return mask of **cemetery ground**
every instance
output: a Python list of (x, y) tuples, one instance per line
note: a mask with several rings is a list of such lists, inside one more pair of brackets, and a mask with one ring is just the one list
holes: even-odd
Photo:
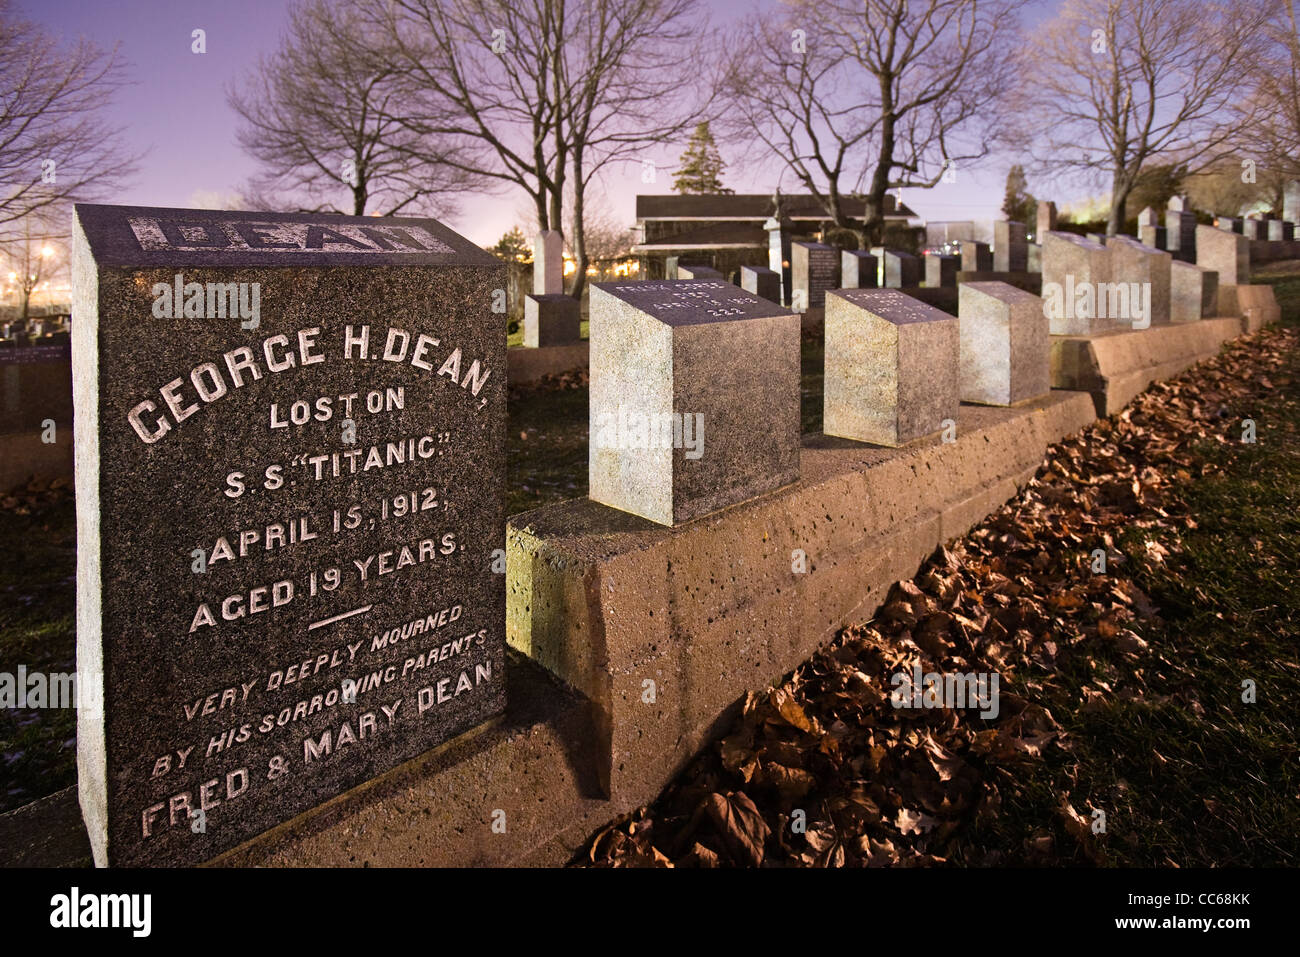
[[(1032, 485), (963, 540), (949, 543), (911, 581), (898, 584), (876, 618), (852, 628), (769, 692), (751, 696), (722, 740), (705, 750), (653, 805), (599, 831), (579, 860), (603, 865), (1042, 864), (1189, 866), (1300, 863), (1300, 797), (1294, 703), (1300, 693), (1300, 594), (1294, 587), (1300, 565), (1300, 271), (1269, 276), (1283, 311), (1284, 327), (1230, 343), (1219, 356), (1145, 392), (1129, 409), (1052, 448)], [(70, 488), (35, 486), (0, 498), (0, 659), (48, 672), (74, 672), (74, 511)], [(511, 394), (508, 453), (509, 513), (586, 494), (586, 374), (571, 374)], [(75, 713), (70, 709), (0, 710), (0, 812), (75, 784)], [(1001, 678), (1000, 714), (986, 721), (975, 711), (897, 710), (889, 704), (889, 675), (916, 662), (926, 671), (996, 672)], [(821, 428), (821, 352), (804, 341), (803, 431)], [(1097, 546), (1107, 550), (1106, 574), (1093, 574), (1090, 555)], [(1240, 442), (1245, 418), (1256, 422), (1257, 443)], [(1254, 682), (1256, 702), (1241, 701), (1245, 680)]]

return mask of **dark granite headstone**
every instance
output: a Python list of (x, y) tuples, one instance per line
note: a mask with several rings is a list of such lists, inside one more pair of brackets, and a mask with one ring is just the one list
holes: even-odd
[(993, 270), (993, 257), (991, 248), (987, 243), (972, 241), (961, 242), (961, 270), (971, 272), (985, 272)]
[(826, 291), (836, 288), (839, 276), (839, 257), (835, 248), (824, 244), (812, 242), (795, 242), (792, 246), (791, 260), (792, 290), (791, 307), (799, 312), (824, 307)]
[(1013, 221), (994, 221), (994, 270), (998, 272), (1022, 272), (1028, 269), (1027, 237), (1025, 224)]
[(505, 322), (495, 309), (506, 289), (505, 265), (433, 220), (140, 208), (82, 205), (73, 223), (73, 350), (78, 540), (78, 774), (80, 802), (99, 865), (178, 865), (205, 860), (481, 723), (504, 708), (504, 575), (493, 572), (494, 551), (504, 548)]
[(951, 287), (956, 286), (956, 275), (960, 266), (960, 257), (955, 255), (944, 255), (928, 252), (924, 255), (925, 277), (926, 286), (930, 288)]
[(878, 284), (879, 261), (877, 256), (865, 250), (842, 250), (841, 255), (841, 288), (876, 288)]
[(888, 288), (902, 288), (919, 286), (923, 275), (921, 258), (904, 251), (886, 249), (884, 253), (883, 267), (884, 285)]
[(780, 274), (768, 268), (759, 266), (742, 266), (740, 270), (740, 286), (747, 292), (774, 303), (780, 303), (781, 281)]

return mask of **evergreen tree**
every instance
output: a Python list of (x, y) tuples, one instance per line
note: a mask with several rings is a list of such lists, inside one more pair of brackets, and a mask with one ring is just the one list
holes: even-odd
[(508, 261), (529, 261), (532, 257), (532, 247), (517, 224), (509, 231), (504, 234), (495, 246), (489, 248), (489, 251)]
[(1032, 225), (1036, 223), (1037, 209), (1037, 199), (1027, 191), (1027, 181), (1023, 167), (1018, 164), (1011, 166), (1007, 176), (1005, 196), (1002, 211), (1008, 220)]
[(707, 121), (697, 125), (680, 160), (680, 165), (674, 179), (674, 190), (681, 194), (732, 194), (733, 190), (726, 188), (722, 185), (722, 175), (725, 167)]

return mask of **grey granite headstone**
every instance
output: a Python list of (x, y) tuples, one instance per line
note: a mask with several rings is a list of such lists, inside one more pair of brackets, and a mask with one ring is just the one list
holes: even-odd
[(1138, 239), (1141, 243), (1152, 248), (1163, 250), (1167, 247), (1167, 232), (1166, 227), (1154, 225), (1140, 225)]
[(1166, 229), (1166, 248), (1171, 252), (1179, 253), (1184, 252), (1190, 254), (1194, 252), (1195, 244), (1196, 218), (1193, 212), (1172, 208), (1173, 199), (1171, 201), (1171, 207), (1166, 213), (1165, 219)]
[(1217, 272), (1219, 288), (1247, 284), (1250, 280), (1249, 241), (1239, 233), (1205, 225), (1198, 225), (1196, 231), (1197, 265)]
[(843, 250), (841, 254), (841, 288), (874, 288), (878, 287), (879, 267), (879, 260), (877, 256), (865, 250)]
[(823, 433), (894, 448), (944, 429), (944, 419), (956, 421), (959, 404), (958, 387), (959, 336), (958, 319), (894, 289), (833, 291), (826, 298)]
[(717, 270), (709, 266), (689, 264), (679, 264), (677, 272), (677, 278), (683, 280), (698, 279), (722, 280), (726, 278)]
[(883, 270), (884, 286), (888, 288), (919, 287), (922, 277), (922, 264), (919, 258), (905, 251), (886, 249), (883, 253)]
[(1172, 321), (1193, 321), (1215, 316), (1217, 311), (1218, 285), (1218, 275), (1215, 271), (1189, 263), (1174, 261), (1171, 265), (1171, 286), (1170, 309)]
[(810, 242), (796, 242), (792, 244), (791, 258), (792, 308), (799, 312), (824, 307), (826, 291), (837, 288), (839, 257), (836, 249), (825, 244)]
[(505, 546), (506, 329), (493, 307), (507, 285), (505, 265), (434, 220), (81, 205), (73, 219), (73, 347), (77, 528), (78, 785), (95, 861), (101, 865), (176, 865), (200, 862), (480, 724), (504, 708), (504, 575), (493, 573), (494, 552)]
[(933, 253), (926, 253), (924, 257), (926, 286), (930, 288), (949, 287), (956, 286), (956, 275), (960, 266), (960, 257), (955, 255), (944, 255)]
[(1057, 208), (1055, 202), (1045, 201), (1039, 201), (1037, 206), (1035, 238), (1038, 244), (1042, 244), (1042, 237), (1048, 232), (1056, 230), (1057, 222)]
[(665, 258), (665, 277), (669, 280), (677, 280), (679, 268), (679, 256), (669, 256)]
[(966, 241), (961, 243), (961, 271), (966, 272), (987, 272), (993, 270), (993, 257), (991, 247), (986, 243), (974, 241)]
[(538, 347), (571, 344), (580, 340), (581, 308), (579, 301), (565, 294), (531, 295), (525, 297), (523, 332), (523, 346), (528, 347)]
[(960, 285), (958, 306), (960, 335), (959, 393), (961, 401), (1004, 406), (1044, 395), (1050, 391), (1050, 343), (1049, 326), (1040, 297), (1002, 282), (974, 282)]
[(1285, 184), (1283, 192), (1283, 219), (1292, 223), (1300, 222), (1300, 181), (1292, 180)]
[(1266, 221), (1260, 218), (1252, 217), (1245, 220), (1243, 226), (1243, 234), (1250, 240), (1263, 240), (1267, 239), (1267, 225)]
[(1267, 239), (1274, 242), (1288, 240), (1291, 238), (1286, 235), (1286, 227), (1290, 224), (1278, 219), (1271, 219), (1267, 221)]
[(1050, 232), (1044, 238), (1042, 258), (1043, 294), (1051, 335), (1090, 335), (1113, 329), (1114, 323), (1102, 316), (1097, 304), (1098, 297), (1105, 294), (1105, 287), (1110, 281), (1110, 259), (1106, 247), (1072, 233)]
[(1027, 272), (1027, 249), (1026, 228), (1023, 223), (1012, 221), (994, 221), (994, 270), (998, 272)]
[(533, 293), (537, 296), (563, 295), (563, 245), (561, 232), (554, 230), (538, 232), (534, 242), (533, 279)]
[(1030, 243), (1026, 245), (1027, 253), (1027, 271), (1031, 273), (1042, 273), (1042, 247), (1041, 243)]
[(1137, 222), (1139, 227), (1146, 226), (1152, 226), (1156, 224), (1156, 211), (1151, 207), (1146, 207), (1138, 214)]
[(1190, 206), (1186, 195), (1174, 195), (1167, 201), (1167, 210), (1181, 212), (1190, 210)]
[(1236, 233), (1240, 235), (1244, 235), (1244, 220), (1240, 218), (1220, 216), (1216, 218), (1216, 225), (1219, 229)]
[(676, 525), (793, 483), (800, 475), (800, 317), (726, 282), (702, 281), (603, 283), (592, 285), (590, 355), (589, 498), (664, 525)]
[(747, 292), (774, 303), (780, 303), (780, 274), (766, 267), (752, 266), (742, 266), (740, 270), (741, 288)]
[(1144, 302), (1149, 302), (1149, 315), (1140, 315), (1139, 305), (1131, 295), (1128, 316), (1111, 316), (1120, 325), (1130, 325), (1134, 328), (1145, 328), (1149, 325), (1164, 325), (1170, 322), (1170, 281), (1171, 257), (1168, 253), (1143, 244), (1128, 236), (1115, 236), (1106, 246), (1111, 258), (1110, 282), (1129, 284), (1132, 291), (1141, 295)]

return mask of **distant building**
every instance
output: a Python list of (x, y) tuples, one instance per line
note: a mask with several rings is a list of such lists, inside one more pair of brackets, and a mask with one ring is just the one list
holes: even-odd
[[(675, 256), (679, 262), (710, 265), (729, 277), (742, 265), (768, 265), (770, 235), (764, 226), (773, 216), (776, 198), (773, 194), (699, 195), (658, 194), (636, 196), (636, 240), (631, 252), (642, 260), (641, 277), (664, 278), (667, 259)], [(805, 193), (779, 196), (782, 220), (789, 225), (787, 241), (820, 240), (834, 225), (817, 199)], [(892, 195), (886, 195), (886, 229), (914, 226), (915, 214)], [(863, 221), (866, 205), (864, 199), (843, 198), (845, 213), (858, 224)]]

